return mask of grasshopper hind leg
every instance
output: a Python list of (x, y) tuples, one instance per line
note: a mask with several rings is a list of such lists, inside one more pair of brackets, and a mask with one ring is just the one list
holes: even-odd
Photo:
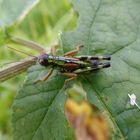
[(90, 67), (99, 69), (102, 68), (107, 68), (111, 66), (110, 62), (99, 62), (95, 60), (91, 60), (92, 66)]
[(73, 73), (78, 74), (89, 72), (96, 71), (100, 69), (107, 68), (111, 66), (110, 63), (110, 62), (99, 63), (98, 61), (98, 63), (96, 62), (95, 61), (92, 67), (87, 67), (82, 69), (78, 69), (73, 72)]
[(77, 59), (78, 57), (78, 59), (83, 61), (96, 60), (111, 60), (111, 56), (88, 56), (84, 55), (86, 56), (83, 55), (81, 56), (76, 56)]

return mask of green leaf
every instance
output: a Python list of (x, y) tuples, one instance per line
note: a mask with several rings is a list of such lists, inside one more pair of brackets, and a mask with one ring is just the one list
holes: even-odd
[(12, 120), (14, 131), (14, 140), (43, 140), (50, 139), (48, 140), (54, 139), (61, 140), (65, 139), (66, 140), (72, 140), (74, 139), (72, 131), (69, 125), (68, 124), (64, 114), (64, 105), (66, 97), (64, 89), (63, 90), (64, 78), (61, 77), (63, 76), (58, 75), (57, 72), (53, 72), (55, 73), (49, 78), (47, 82), (40, 83), (36, 84), (33, 84), (33, 80), (34, 81), (43, 75), (47, 72), (47, 69), (37, 65), (31, 67), (28, 72), (28, 77), (26, 82), (22, 88), (19, 92), (14, 102), (13, 107), (13, 120)]
[(81, 44), (85, 45), (85, 48), (79, 53), (86, 55), (111, 55), (112, 57), (111, 64), (112, 62), (112, 67), (110, 68), (86, 75), (81, 76), (81, 80), (85, 89), (87, 92), (88, 100), (92, 103), (96, 105), (105, 113), (108, 118), (111, 125), (111, 131), (112, 139), (121, 139), (138, 140), (140, 137), (140, 114), (139, 110), (135, 107), (130, 106), (128, 95), (130, 93), (135, 93), (137, 97), (137, 102), (140, 103), (140, 64), (139, 60), (140, 56), (140, 16), (140, 0), (76, 0), (72, 0), (75, 9), (79, 15), (79, 19), (77, 27), (74, 31), (67, 33), (62, 33), (62, 43), (66, 51), (75, 47), (76, 45)]
[[(140, 115), (139, 110), (134, 107), (131, 107), (129, 102), (128, 93), (134, 92), (137, 97), (137, 101), (140, 101), (140, 97), (139, 93), (140, 89), (140, 75), (139, 68), (140, 70), (139, 55), (140, 55), (139, 27), (140, 2), (137, 0), (117, 0), (119, 1), (111, 0), (72, 0), (74, 7), (75, 5), (75, 9), (79, 14), (79, 21), (76, 29), (69, 33), (62, 33), (62, 43), (66, 51), (71, 50), (77, 45), (82, 44), (86, 47), (79, 53), (87, 55), (104, 55), (108, 54), (112, 55), (112, 68), (102, 70), (92, 74), (84, 75), (79, 78), (88, 94), (87, 95), (90, 102), (98, 106), (104, 113), (107, 117), (110, 123), (112, 139), (121, 139), (138, 140), (140, 136)], [(13, 109), (13, 119), (14, 135), (15, 139), (27, 139), (73, 139), (72, 131), (69, 127), (65, 118), (64, 113), (65, 92), (62, 90), (64, 79), (55, 72), (53, 76), (46, 82), (35, 85), (32, 84), (34, 80), (39, 78), (39, 77), (48, 71), (45, 69), (39, 68), (39, 66), (34, 66), (29, 71), (27, 80), (23, 87), (19, 92), (14, 102)]]
[(20, 20), (24, 18), (26, 14), (30, 11), (35, 4), (38, 4), (36, 3), (40, 1), (38, 0), (0, 0), (0, 26), (10, 25), (14, 23), (17, 19)]

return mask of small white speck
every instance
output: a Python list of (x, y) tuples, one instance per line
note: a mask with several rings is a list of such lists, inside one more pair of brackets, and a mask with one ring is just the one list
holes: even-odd
[(134, 94), (129, 95), (131, 94), (128, 94), (128, 95), (130, 99), (130, 103), (133, 107), (135, 105), (140, 111), (140, 107), (136, 102), (136, 95)]

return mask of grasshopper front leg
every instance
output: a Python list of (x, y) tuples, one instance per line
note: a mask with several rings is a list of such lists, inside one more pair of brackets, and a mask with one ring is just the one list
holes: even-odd
[(71, 57), (77, 54), (80, 50), (80, 49), (84, 47), (83, 45), (79, 45), (81, 46), (77, 46), (76, 49), (73, 50), (64, 54), (64, 56), (68, 56)]
[(34, 81), (34, 84), (36, 84), (43, 81), (47, 81), (50, 76), (51, 76), (53, 72), (53, 68), (49, 69), (48, 73), (43, 77), (41, 79)]
[(60, 47), (58, 43), (57, 42), (54, 44), (53, 45), (51, 48), (51, 53), (54, 57), (56, 54), (56, 52), (59, 47)]

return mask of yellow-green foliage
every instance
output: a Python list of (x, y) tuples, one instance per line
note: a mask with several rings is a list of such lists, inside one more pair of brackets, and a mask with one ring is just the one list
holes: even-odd
[[(17, 23), (12, 26), (11, 31), (12, 29), (12, 34), (18, 36), (22, 38), (26, 38), (47, 46), (49, 45), (47, 44), (54, 42), (57, 38), (58, 40), (58, 35), (61, 31), (71, 29), (75, 26), (76, 20), (76, 16), (75, 16), (70, 4), (67, 0), (60, 0), (62, 1), (54, 0), (41, 0), (41, 2), (31, 10), (31, 11), (25, 18), (21, 23)], [(10, 118), (11, 112), (10, 108), (12, 104), (13, 99), (16, 93), (18, 87), (24, 82), (25, 74), (19, 75), (16, 78), (9, 80), (5, 82), (0, 85), (0, 133), (4, 133), (2, 135), (9, 135), (11, 134), (10, 123)], [(6, 63), (9, 62), (18, 61), (23, 58), (21, 55), (10, 51), (2, 45), (1, 47), (0, 45), (0, 52), (1, 66)], [(3, 140), (3, 136), (2, 137), (0, 136)]]

